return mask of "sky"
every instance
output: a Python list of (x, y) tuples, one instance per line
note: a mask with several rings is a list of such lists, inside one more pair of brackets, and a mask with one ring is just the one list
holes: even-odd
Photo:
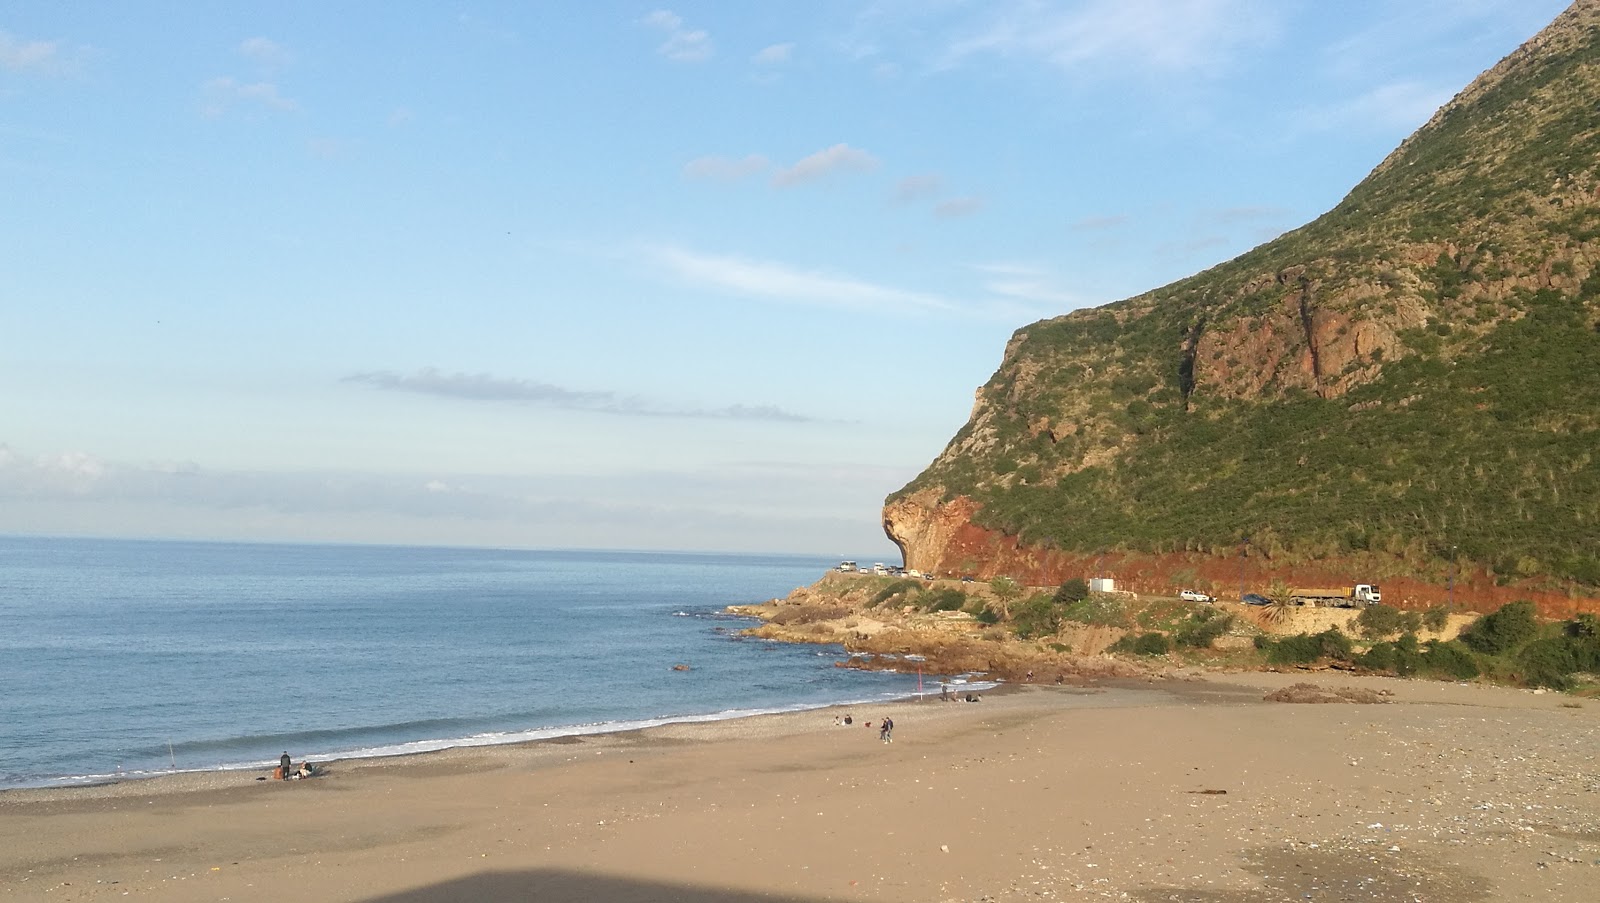
[(1012, 333), (1034, 321), (1136, 295), (1226, 260), (1324, 213), (1451, 96), (1558, 15), (1565, 0), (898, 0), (858, 2), (227, 3), (22, 1), (0, 5), (0, 533), (267, 541), (771, 552), (898, 560), (879, 523), (882, 501), (930, 463), (964, 422)]

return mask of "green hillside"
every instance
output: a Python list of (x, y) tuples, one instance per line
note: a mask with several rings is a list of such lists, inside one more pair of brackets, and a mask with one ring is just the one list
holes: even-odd
[(1600, 587), (1600, 474), (1592, 463), (1600, 439), (1600, 0), (1582, 0), (1536, 38), (1470, 86), (1325, 216), (1229, 262), (1140, 297), (1030, 325), (1017, 333), (998, 372), (983, 388), (973, 417), (928, 470), (890, 499), (921, 490), (982, 502), (978, 523), (1050, 549), (1232, 552), (1245, 536), (1264, 551), (1302, 561), (1377, 554), (1420, 564), (1459, 555), (1510, 579), (1536, 577)]

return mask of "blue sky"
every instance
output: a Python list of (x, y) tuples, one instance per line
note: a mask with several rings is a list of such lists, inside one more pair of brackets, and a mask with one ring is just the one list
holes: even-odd
[(1567, 4), (1542, 0), (1067, 0), (1063, 2), (559, 3), (39, 3), (0, 8), (0, 533), (793, 552), (889, 559), (880, 503), (929, 463), (960, 426), (1013, 331), (1035, 320), (1137, 294), (1227, 259), (1321, 214), (1459, 89), (1553, 19)]

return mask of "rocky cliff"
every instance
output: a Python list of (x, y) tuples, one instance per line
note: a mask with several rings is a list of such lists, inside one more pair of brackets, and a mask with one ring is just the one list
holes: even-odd
[(1277, 571), (1417, 581), (1419, 595), (1460, 580), (1494, 597), (1507, 587), (1552, 599), (1600, 596), (1600, 480), (1591, 464), (1600, 430), (1600, 0), (1579, 0), (1550, 26), (1459, 94), (1325, 216), (1229, 262), (1135, 298), (1029, 325), (1015, 334), (995, 375), (978, 391), (971, 418), (924, 473), (885, 502), (884, 527), (914, 568), (980, 576), (1005, 572), (1042, 584), (1085, 574), (1096, 560), (1171, 561), (1196, 569), (1245, 556), (1264, 577)]

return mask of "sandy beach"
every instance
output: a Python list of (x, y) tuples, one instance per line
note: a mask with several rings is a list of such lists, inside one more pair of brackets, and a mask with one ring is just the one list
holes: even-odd
[[(835, 726), (838, 709), (393, 759), (331, 762), (326, 777), (265, 783), (244, 772), (186, 775), (90, 788), (9, 791), (0, 795), (0, 889), (13, 900), (356, 901), (666, 900), (723, 903), (763, 900), (1009, 901), (1119, 899), (1141, 901), (1593, 901), (1600, 876), (1600, 781), (1595, 775), (1600, 704), (1520, 690), (1322, 674), (1205, 675), (1084, 687), (1024, 686), (974, 703), (927, 701), (851, 710), (855, 725)], [(1265, 694), (1299, 681), (1377, 691), (1381, 704), (1295, 704), (1264, 701)], [(893, 744), (879, 742), (877, 726), (885, 713), (896, 721)]]

